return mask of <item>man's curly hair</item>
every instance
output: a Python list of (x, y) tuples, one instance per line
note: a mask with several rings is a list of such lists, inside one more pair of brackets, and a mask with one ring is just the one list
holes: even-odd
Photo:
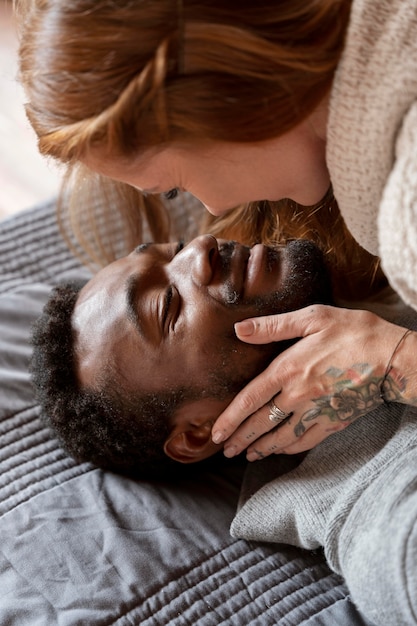
[(98, 391), (82, 388), (76, 377), (74, 337), (71, 320), (78, 294), (85, 282), (60, 284), (53, 289), (40, 317), (33, 326), (32, 340), (33, 352), (30, 365), (32, 380), (41, 409), (42, 418), (55, 432), (66, 450), (79, 462), (88, 461), (102, 468), (139, 477), (166, 478), (181, 471), (182, 464), (175, 462), (164, 454), (163, 445), (170, 431), (169, 419), (177, 408), (186, 400), (198, 397), (198, 390), (169, 390), (152, 394), (140, 392), (125, 393), (114, 371), (114, 383)]

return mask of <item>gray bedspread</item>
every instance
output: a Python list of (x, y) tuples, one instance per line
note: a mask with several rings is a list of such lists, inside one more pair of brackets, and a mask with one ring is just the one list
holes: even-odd
[(40, 422), (27, 368), (30, 351), (30, 325), (39, 314), (52, 285), (62, 278), (88, 276), (87, 270), (71, 255), (57, 231), (53, 203), (28, 211), (0, 224), (0, 622), (1, 626), (102, 626), (217, 625), (222, 624), (299, 626), (303, 624), (318, 626), (357, 625), (366, 624), (350, 601), (344, 582), (329, 570), (321, 553), (305, 552), (291, 547), (251, 543), (230, 538), (229, 527), (238, 499), (242, 468), (239, 463), (223, 464), (173, 485), (137, 482), (99, 470), (87, 464), (78, 465), (66, 455), (51, 432)]

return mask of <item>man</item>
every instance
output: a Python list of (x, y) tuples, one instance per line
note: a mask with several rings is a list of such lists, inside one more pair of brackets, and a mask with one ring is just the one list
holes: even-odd
[(107, 266), (84, 286), (63, 285), (53, 293), (34, 331), (33, 379), (44, 414), (70, 453), (79, 460), (88, 460), (102, 467), (137, 475), (166, 476), (179, 463), (186, 464), (206, 459), (222, 448), (211, 441), (211, 428), (216, 418), (240, 389), (257, 374), (288, 344), (252, 345), (239, 342), (233, 330), (233, 324), (249, 316), (285, 312), (315, 303), (330, 301), (330, 288), (321, 253), (311, 242), (294, 241), (275, 249), (259, 245), (250, 249), (235, 242), (218, 241), (208, 234), (197, 238), (183, 248), (181, 244), (141, 245), (132, 254)]

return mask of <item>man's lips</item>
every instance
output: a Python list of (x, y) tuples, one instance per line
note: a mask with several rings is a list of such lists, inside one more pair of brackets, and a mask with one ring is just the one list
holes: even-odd
[(261, 244), (257, 244), (251, 248), (249, 258), (247, 264), (244, 288), (245, 296), (248, 297), (256, 295), (256, 291), (262, 281), (262, 275), (264, 275), (268, 269), (267, 264), (267, 248)]
[(216, 278), (222, 283), (227, 283), (229, 287), (233, 289), (237, 296), (241, 298), (244, 286), (247, 265), (250, 255), (250, 248), (234, 241), (232, 242), (219, 242), (216, 272)]
[(268, 250), (263, 244), (257, 244), (250, 248), (235, 242), (229, 242), (224, 244), (219, 244), (219, 257), (222, 274), (222, 279), (227, 281), (239, 298), (239, 299), (255, 297), (266, 273), (270, 270), (268, 258)]

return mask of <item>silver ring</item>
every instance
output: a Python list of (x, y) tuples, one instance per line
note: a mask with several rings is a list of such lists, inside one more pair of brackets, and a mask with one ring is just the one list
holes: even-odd
[(268, 416), (269, 420), (274, 423), (279, 423), (283, 421), (292, 415), (292, 413), (291, 412), (287, 413), (283, 411), (278, 407), (274, 404), (274, 399), (271, 399), (268, 406), (269, 406), (270, 412)]

